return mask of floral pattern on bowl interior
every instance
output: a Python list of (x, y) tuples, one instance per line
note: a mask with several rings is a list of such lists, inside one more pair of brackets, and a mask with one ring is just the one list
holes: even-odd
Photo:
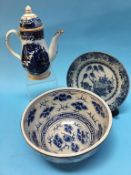
[(25, 134), (31, 143), (35, 146), (41, 150), (46, 152), (48, 155), (53, 153), (57, 155), (61, 154), (62, 155), (66, 155), (75, 154), (85, 150), (93, 145), (101, 139), (108, 128), (109, 122), (107, 107), (100, 99), (87, 91), (71, 88), (66, 88), (64, 89), (60, 89), (48, 92), (44, 94), (31, 104), (28, 109), (24, 115), (23, 126)]
[(94, 143), (95, 139), (95, 127), (94, 129), (92, 122), (91, 124), (89, 120), (87, 120), (80, 115), (72, 113), (64, 113), (54, 117), (53, 120), (46, 123), (43, 128), (42, 131), (41, 139), (44, 146), (43, 148), (49, 150), (47, 151), (52, 151), (56, 153), (60, 152), (64, 154), (66, 153), (77, 152), (86, 148), (90, 146)]

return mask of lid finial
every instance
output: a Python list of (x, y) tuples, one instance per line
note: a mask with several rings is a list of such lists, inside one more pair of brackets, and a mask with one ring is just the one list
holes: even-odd
[(32, 13), (32, 9), (31, 8), (28, 4), (25, 8), (25, 13), (27, 14), (31, 14)]

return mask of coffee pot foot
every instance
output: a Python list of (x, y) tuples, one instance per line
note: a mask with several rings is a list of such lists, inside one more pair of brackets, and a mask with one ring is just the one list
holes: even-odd
[(47, 72), (37, 75), (33, 75), (29, 73), (28, 74), (28, 78), (31, 80), (40, 80), (45, 79), (49, 77), (51, 73), (52, 72), (48, 71)]

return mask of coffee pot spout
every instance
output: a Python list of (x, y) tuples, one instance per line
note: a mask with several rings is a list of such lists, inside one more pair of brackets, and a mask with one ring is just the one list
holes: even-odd
[(58, 40), (62, 33), (63, 35), (64, 31), (62, 28), (61, 30), (57, 31), (53, 37), (51, 43), (49, 47), (49, 51), (48, 52), (50, 61), (52, 61), (56, 55), (57, 54), (57, 50)]

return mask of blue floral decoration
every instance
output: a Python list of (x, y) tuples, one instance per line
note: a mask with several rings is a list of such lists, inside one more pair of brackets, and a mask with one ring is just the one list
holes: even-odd
[(74, 139), (73, 137), (67, 134), (66, 135), (65, 133), (63, 137), (64, 141), (68, 142), (72, 142)]
[(94, 101), (92, 101), (93, 106), (94, 104), (95, 109), (99, 115), (100, 114), (104, 119), (105, 115), (103, 111), (102, 106), (99, 105), (101, 104), (99, 104)]
[(35, 117), (36, 109), (31, 109), (31, 110), (28, 115), (27, 119), (28, 127), (32, 121), (33, 122)]
[(79, 146), (77, 144), (73, 143), (72, 142), (71, 147), (72, 151), (77, 152), (79, 151)]
[(94, 93), (95, 93), (100, 96), (106, 96), (110, 93), (111, 93), (114, 87), (113, 83), (113, 79), (107, 79), (109, 78), (105, 76), (103, 77), (99, 77), (99, 80), (97, 81), (95, 81), (93, 88)]
[(48, 108), (44, 109), (40, 116), (40, 119), (42, 117), (46, 118), (51, 112), (54, 108), (53, 106), (49, 107), (46, 107)]
[(28, 19), (24, 20), (26, 19), (21, 19), (20, 22), (20, 27), (26, 28), (27, 29), (36, 28), (42, 26), (42, 24), (41, 20), (37, 17), (30, 19), (26, 20)]
[(69, 99), (71, 99), (71, 95), (68, 95), (64, 93), (63, 93), (59, 94), (59, 95), (54, 97), (54, 100), (65, 101)]
[(69, 133), (71, 134), (72, 129), (73, 129), (71, 125), (67, 124), (64, 125), (64, 130)]
[(85, 73), (84, 72), (83, 79), (85, 79), (89, 76), (87, 75), (89, 74)]
[(34, 130), (32, 133), (32, 139), (36, 146), (40, 146), (39, 145), (36, 133)]
[(89, 65), (86, 70), (87, 71), (89, 71), (93, 68), (91, 67), (93, 66)]
[(26, 31), (22, 32), (21, 33), (21, 39), (24, 40), (32, 40), (33, 41), (43, 39), (44, 38), (43, 34), (44, 36), (43, 30), (40, 30), (36, 32), (24, 32)]
[(84, 89), (91, 90), (92, 88), (91, 84), (90, 86), (89, 83), (85, 82), (84, 83), (82, 80), (81, 85)]
[(45, 50), (45, 49), (41, 47), (42, 46), (37, 43), (28, 43), (23, 45), (22, 56), (22, 64), (24, 68), (32, 74), (38, 75), (39, 74), (43, 73), (47, 71), (50, 65), (50, 63), (49, 59), (48, 54)]
[(106, 97), (107, 93), (106, 89), (103, 87), (95, 87), (94, 85), (93, 92), (101, 97), (102, 96)]
[[(67, 75), (67, 86), (69, 87), (73, 87), (73, 86), (81, 88), (87, 89), (95, 93), (104, 98), (107, 102), (108, 104), (108, 100), (112, 99), (112, 103), (109, 106), (111, 110), (112, 111), (113, 111), (121, 105), (126, 98), (129, 90), (129, 78), (127, 73), (125, 69), (121, 63), (115, 58), (107, 54), (99, 52), (90, 52), (80, 56), (73, 62), (69, 68)], [(111, 78), (108, 74), (108, 71), (104, 67), (108, 67), (112, 73), (113, 73), (115, 78)], [(96, 77), (92, 77), (93, 74), (89, 73), (94, 72)], [(119, 81), (121, 81), (121, 86), (119, 86)], [(88, 84), (84, 83), (88, 81)], [(120, 93), (117, 93), (117, 89), (119, 92)], [(113, 97), (116, 95), (115, 99)], [(116, 70), (114, 70), (115, 68), (116, 66)], [(118, 86), (120, 89), (118, 90)], [(82, 74), (81, 75), (81, 76), (78, 75)]]
[(96, 70), (98, 73), (99, 69), (95, 64), (93, 67), (95, 72)]
[(86, 106), (81, 102), (77, 102), (70, 104), (77, 110), (87, 110), (88, 109), (87, 106)]
[[(87, 72), (83, 74), (83, 78), (81, 82), (81, 87), (88, 90), (92, 91), (97, 94), (97, 95), (106, 97), (109, 93), (111, 93), (114, 87), (113, 81), (114, 82), (113, 78), (109, 79), (106, 75), (99, 77), (98, 81), (96, 78), (96, 74), (100, 71), (104, 72), (104, 68), (100, 65), (96, 66), (97, 65), (92, 66), (89, 66), (87, 67), (87, 71), (88, 71), (92, 70), (91, 71), (90, 73)], [(87, 77), (89, 81), (90, 80), (92, 84), (90, 84), (87, 80), (86, 82)]]
[(77, 129), (77, 137), (79, 141), (83, 144), (85, 144), (87, 141), (87, 133), (84, 133), (86, 132), (79, 130), (81, 129)]
[(107, 78), (109, 77), (103, 76), (105, 77), (101, 77), (99, 78), (99, 82), (101, 82), (103, 84), (107, 83), (105, 84), (111, 84), (113, 82), (109, 79)]
[(57, 134), (56, 134), (53, 139), (53, 143), (59, 148), (61, 148), (63, 143), (63, 141), (59, 135)]
[(104, 69), (102, 65), (98, 65), (98, 69), (103, 72), (104, 72)]
[(102, 135), (103, 131), (103, 129), (101, 125), (102, 124), (98, 124), (98, 138), (100, 139)]

